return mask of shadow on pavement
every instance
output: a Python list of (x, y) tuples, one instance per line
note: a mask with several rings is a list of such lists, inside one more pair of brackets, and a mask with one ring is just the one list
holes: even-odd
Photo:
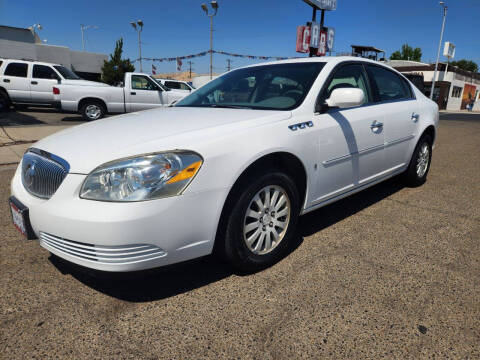
[[(105, 294), (118, 299), (131, 302), (148, 302), (167, 298), (199, 288), (231, 276), (234, 272), (230, 267), (213, 256), (209, 256), (182, 263), (151, 270), (132, 273), (109, 273), (88, 269), (68, 262), (53, 255), (49, 259), (54, 266), (64, 275), (68, 274), (85, 285)], [(361, 192), (312, 212), (301, 217), (299, 222), (298, 235), (292, 244), (287, 255), (293, 252), (302, 244), (304, 237), (312, 235), (382, 200), (404, 188), (404, 186), (398, 178), (393, 178)]]
[(44, 122), (39, 120), (35, 117), (27, 114), (17, 112), (9, 111), (0, 112), (0, 126), (13, 126), (26, 125), (30, 125), (47, 124)]

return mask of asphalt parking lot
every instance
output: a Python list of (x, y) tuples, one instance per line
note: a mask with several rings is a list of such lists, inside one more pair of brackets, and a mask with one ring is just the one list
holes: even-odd
[[(230, 359), (369, 358), (453, 358), (469, 359), (480, 357), (480, 114), (447, 114), (442, 116), (431, 169), (427, 183), (420, 188), (405, 188), (398, 179), (393, 179), (302, 217), (296, 246), (287, 257), (270, 269), (248, 276), (233, 274), (229, 268), (209, 257), (137, 276), (102, 276), (91, 274), (53, 258), (34, 241), (23, 240), (11, 223), (8, 205), (9, 183), (14, 171), (11, 167), (0, 167), (0, 357), (7, 359), (26, 358), (179, 359), (226, 358)], [(49, 121), (69, 122), (61, 116), (80, 118), (70, 114), (48, 115)], [(38, 119), (31, 111), (19, 113)]]

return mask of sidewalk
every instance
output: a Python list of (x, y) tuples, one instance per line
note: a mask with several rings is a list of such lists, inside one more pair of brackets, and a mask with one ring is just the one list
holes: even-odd
[(25, 151), (29, 147), (35, 142), (49, 135), (69, 127), (71, 125), (38, 125), (40, 126), (17, 127), (0, 127), (0, 165), (18, 164), (21, 159)]

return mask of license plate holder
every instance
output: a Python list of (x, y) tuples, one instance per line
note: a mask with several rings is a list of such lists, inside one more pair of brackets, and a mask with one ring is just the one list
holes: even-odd
[(14, 225), (20, 232), (25, 237), (30, 240), (36, 239), (37, 238), (31, 226), (29, 215), (29, 209), (13, 196), (9, 197), (9, 204), (11, 212), (12, 217), (12, 221)]

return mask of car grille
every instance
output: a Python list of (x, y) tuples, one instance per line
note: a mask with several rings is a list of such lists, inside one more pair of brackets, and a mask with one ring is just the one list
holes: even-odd
[(23, 185), (28, 192), (33, 195), (40, 198), (49, 199), (56, 191), (65, 178), (69, 170), (69, 164), (64, 160), (54, 155), (44, 151), (32, 148), (24, 154), (22, 161), (22, 167), (21, 176)]
[(164, 257), (167, 253), (157, 246), (144, 244), (135, 244), (119, 246), (105, 246), (82, 243), (65, 239), (45, 233), (40, 232), (40, 241), (44, 247), (85, 260), (111, 264), (125, 264), (139, 262)]

